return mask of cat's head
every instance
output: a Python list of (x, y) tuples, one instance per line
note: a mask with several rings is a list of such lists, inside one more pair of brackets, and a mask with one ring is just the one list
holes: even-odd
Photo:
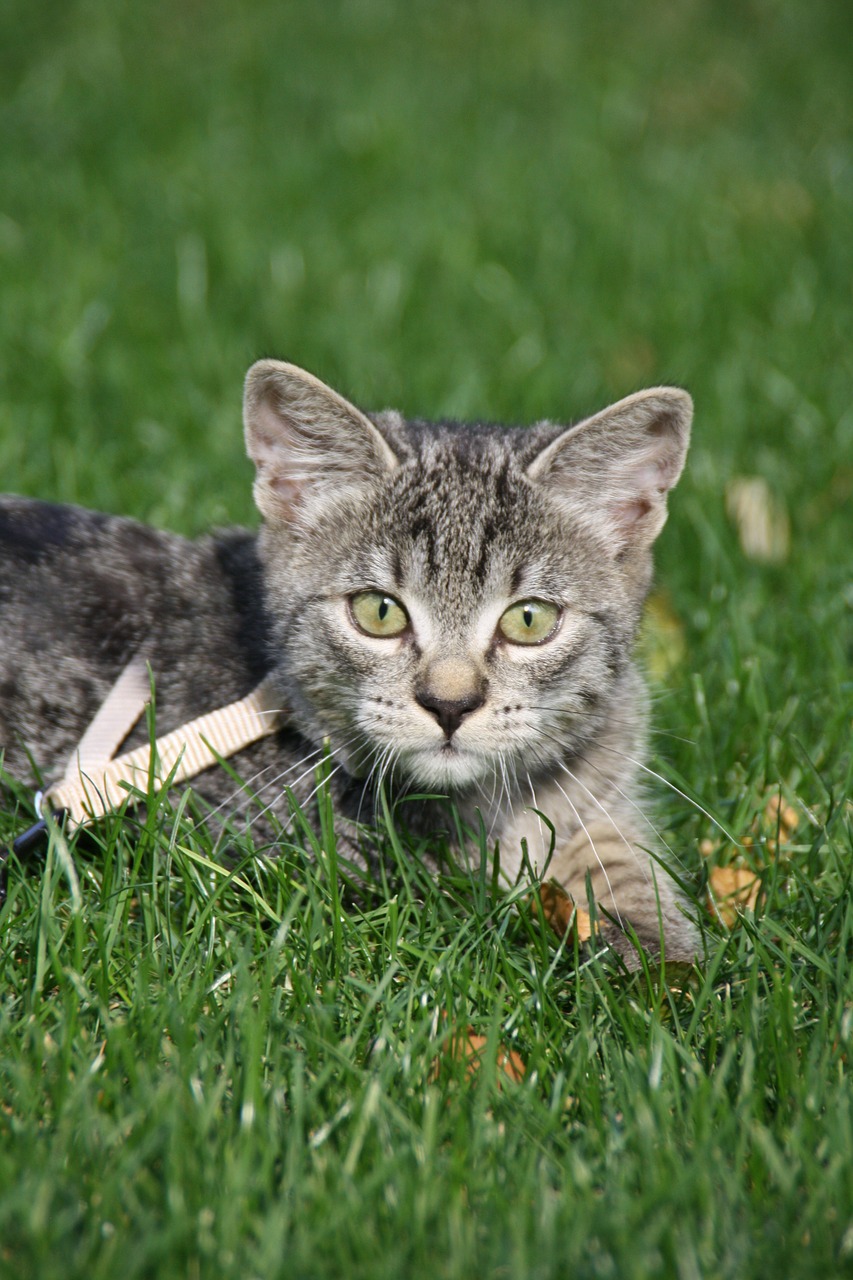
[(327, 736), (351, 772), (362, 775), (377, 764), (391, 766), (417, 787), (444, 792), (503, 785), (501, 780), (540, 775), (593, 738), (624, 691), (633, 642), (651, 573), (651, 547), (666, 518), (666, 496), (682, 471), (693, 405), (686, 392), (666, 387), (637, 393), (572, 428), (543, 423), (529, 429), (404, 421), (395, 413), (368, 417), (317, 379), (293, 366), (265, 359), (249, 369), (245, 397), (246, 447), (256, 467), (255, 498), (264, 519), (262, 542), (279, 673), (297, 723), (315, 743)]

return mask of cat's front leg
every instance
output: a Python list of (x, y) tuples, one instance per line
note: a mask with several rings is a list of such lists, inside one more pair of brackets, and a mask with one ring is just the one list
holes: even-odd
[(689, 962), (695, 958), (697, 949), (696, 931), (687, 914), (687, 907), (666, 867), (647, 853), (632, 834), (622, 828), (618, 831), (607, 821), (592, 821), (577, 829), (569, 839), (557, 842), (546, 874), (559, 883), (579, 906), (586, 907), (588, 880), (601, 924), (600, 932), (603, 939), (613, 946), (631, 968), (638, 966), (638, 957), (630, 936), (635, 935), (645, 951), (654, 956), (664, 955), (670, 961)]
[(629, 805), (614, 803), (597, 807), (576, 797), (573, 801), (562, 787), (552, 805), (537, 805), (538, 812), (549, 815), (548, 824), (531, 808), (511, 818), (501, 833), (500, 849), (502, 877), (512, 881), (523, 871), (522, 845), (532, 869), (547, 880), (555, 880), (581, 909), (588, 909), (587, 878), (600, 922), (599, 935), (617, 951), (631, 968), (640, 962), (629, 936), (635, 933), (644, 950), (656, 956), (662, 953), (672, 961), (693, 961), (697, 951), (697, 935), (676, 885), (665, 866), (647, 853), (648, 843), (636, 829)]

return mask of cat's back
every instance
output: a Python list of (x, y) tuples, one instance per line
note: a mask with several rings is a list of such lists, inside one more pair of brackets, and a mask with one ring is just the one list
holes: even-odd
[(241, 696), (263, 668), (263, 655), (253, 651), (244, 614), (261, 605), (252, 595), (260, 590), (253, 536), (240, 531), (194, 542), (128, 519), (29, 499), (0, 496), (0, 743), (9, 773), (29, 773), (29, 754), (41, 769), (48, 771), (67, 756), (125, 664), (137, 652), (150, 662), (157, 678), (158, 704), (166, 725), (205, 711), (213, 689), (227, 698)]
[(166, 581), (170, 569), (189, 558), (192, 544), (182, 539), (156, 531), (133, 521), (69, 506), (12, 496), (0, 496), (0, 633), (4, 641), (0, 663), (14, 663), (24, 646), (43, 651), (59, 644), (64, 649), (81, 641), (88, 646), (95, 640), (104, 659), (123, 654), (149, 620), (151, 611), (151, 589)]
[(97, 654), (100, 666), (116, 667), (143, 638), (157, 613), (158, 600), (181, 593), (180, 580), (198, 558), (194, 543), (127, 519), (26, 498), (2, 496), (0, 506), (0, 672), (16, 675), (25, 656)]

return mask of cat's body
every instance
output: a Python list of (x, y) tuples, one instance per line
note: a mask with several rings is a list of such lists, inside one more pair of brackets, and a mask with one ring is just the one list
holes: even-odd
[[(272, 670), (287, 713), (287, 727), (234, 757), (233, 766), (282, 820), (289, 816), (283, 785), (307, 803), (316, 785), (313, 768), (326, 739), (332, 754), (332, 786), (345, 846), (356, 859), (364, 850), (353, 822), (370, 820), (377, 783), (384, 779), (393, 795), (413, 791), (451, 796), (473, 826), (481, 816), (509, 880), (521, 870), (523, 842), (534, 865), (543, 868), (555, 833), (549, 872), (583, 905), (587, 873), (602, 909), (657, 951), (661, 932), (671, 959), (690, 959), (696, 938), (670, 878), (646, 851), (656, 844), (640, 786), (646, 715), (644, 688), (630, 658), (651, 571), (650, 546), (665, 518), (665, 495), (682, 470), (691, 406), (685, 393), (663, 388), (633, 397), (571, 430), (545, 423), (529, 429), (404, 422), (396, 413), (368, 418), (307, 374), (267, 360), (250, 370), (246, 398), (247, 445), (257, 468), (256, 498), (265, 520), (260, 535), (229, 531), (194, 543), (116, 518), (12, 498), (0, 500), (0, 740), (9, 774), (33, 782), (30, 756), (46, 779), (59, 774), (125, 663), (136, 653), (148, 660), (156, 677), (158, 733), (244, 695)], [(248, 802), (222, 769), (205, 772), (193, 785), (204, 798), (237, 811)], [(439, 809), (406, 805), (406, 821), (428, 834)], [(141, 724), (127, 745), (146, 738)]]

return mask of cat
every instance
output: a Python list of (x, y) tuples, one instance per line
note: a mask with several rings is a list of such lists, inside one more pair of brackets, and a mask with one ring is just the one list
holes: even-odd
[[(271, 672), (287, 715), (282, 729), (233, 757), (232, 766), (251, 785), (243, 792), (221, 767), (203, 772), (193, 788), (207, 803), (230, 813), (247, 808), (250, 788), (257, 794), (255, 834), (264, 833), (264, 810), (288, 822), (287, 786), (309, 809), (325, 742), (342, 848), (356, 863), (369, 857), (358, 819), (368, 818), (382, 782), (394, 798), (410, 792), (449, 796), (473, 829), (481, 822), (499, 851), (501, 876), (512, 884), (528, 861), (586, 906), (588, 876), (608, 940), (633, 966), (638, 962), (630, 937), (675, 961), (691, 961), (697, 953), (697, 934), (681, 895), (661, 862), (642, 787), (648, 697), (631, 655), (652, 575), (651, 547), (666, 519), (667, 495), (683, 470), (693, 405), (686, 391), (664, 387), (640, 392), (571, 427), (545, 422), (527, 428), (404, 419), (394, 411), (368, 416), (314, 376), (269, 358), (253, 365), (246, 378), (243, 419), (261, 531), (227, 530), (193, 542), (122, 518), (15, 497), (0, 498), (0, 738), (7, 774), (30, 785), (61, 770), (125, 664), (139, 653), (155, 673), (158, 733), (243, 696)], [(407, 822), (426, 835), (445, 820), (446, 805), (425, 801), (404, 806)], [(148, 740), (141, 722), (126, 745)]]

